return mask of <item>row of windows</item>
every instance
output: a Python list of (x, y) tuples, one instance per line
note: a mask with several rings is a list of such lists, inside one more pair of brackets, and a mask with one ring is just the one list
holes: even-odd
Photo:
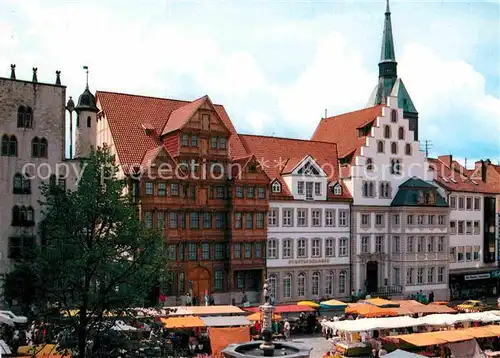
[(450, 234), (466, 235), (479, 235), (481, 234), (480, 221), (465, 221), (461, 220), (457, 221), (453, 220), (449, 222), (449, 228)]
[[(183, 211), (156, 211), (156, 215), (151, 211), (145, 211), (143, 219), (147, 228), (157, 228), (163, 230), (167, 224), (170, 229), (186, 229), (186, 214), (189, 219), (189, 229), (208, 229), (212, 228), (223, 229), (229, 226), (231, 222), (230, 214), (225, 212), (191, 212), (187, 213)], [(239, 229), (243, 228), (250, 229), (256, 228), (260, 229), (264, 228), (264, 213), (246, 213), (236, 212), (234, 215), (234, 228)], [(215, 217), (215, 226), (214, 224)]]
[[(20, 173), (15, 173), (13, 179), (13, 194), (31, 194), (31, 183), (30, 179), (26, 176)], [(57, 186), (63, 190), (66, 190), (66, 179), (62, 177), (56, 180), (56, 175), (50, 175), (49, 182), (50, 186), (55, 187)]]
[[(296, 209), (290, 208), (283, 208), (281, 211), (282, 218), (281, 222), (281, 226), (287, 227), (291, 227), (295, 226), (300, 227), (305, 227), (309, 226), (316, 227), (333, 227), (337, 225), (341, 227), (348, 227), (348, 210), (338, 210), (338, 220), (336, 214), (337, 210), (333, 209), (312, 209), (300, 208)], [(273, 227), (280, 226), (280, 209), (276, 208), (271, 208), (268, 213), (268, 226)], [(310, 212), (310, 221), (309, 218), (309, 210)], [(296, 214), (296, 221), (295, 218), (295, 212)]]
[[(231, 257), (230, 246), (225, 243), (205, 243), (171, 244), (167, 245), (167, 252), (169, 260), (176, 261), (218, 260), (228, 259)], [(262, 243), (254, 242), (250, 242), (246, 243), (232, 243), (232, 259), (241, 259), (264, 258), (263, 245)]]
[[(442, 226), (446, 225), (446, 215), (435, 215), (431, 214), (427, 215), (420, 214), (416, 215), (417, 219), (417, 225), (426, 225), (433, 226), (435, 225)], [(372, 214), (361, 214), (361, 227), (366, 228), (372, 228)], [(375, 227), (379, 227), (381, 228), (386, 226), (386, 215), (382, 213), (380, 214), (375, 214)], [(392, 226), (400, 226), (400, 219), (399, 214), (394, 214), (392, 217)], [(413, 214), (409, 214), (407, 220), (408, 225), (413, 225)]]
[[(280, 258), (280, 252), (283, 259), (303, 258), (314, 257), (312, 258), (327, 257), (348, 257), (348, 238), (342, 238), (338, 239), (338, 252), (337, 249), (337, 239), (333, 238), (321, 239), (322, 238), (305, 239), (307, 238), (291, 239), (292, 238), (280, 240), (274, 239), (269, 239), (267, 243), (268, 247), (267, 256), (270, 259), (276, 259)], [(281, 252), (279, 247), (281, 243)]]
[(406, 247), (403, 248), (400, 236), (393, 236), (391, 241), (387, 242), (391, 247), (386, 249), (386, 241), (384, 235), (376, 235), (374, 249), (372, 247), (372, 240), (370, 236), (361, 236), (360, 248), (361, 254), (370, 253), (373, 251), (377, 253), (383, 253), (390, 250), (393, 253), (403, 253), (401, 252), (410, 253), (428, 253), (445, 252), (446, 246), (446, 236), (420, 236), (416, 238), (413, 236), (408, 236), (406, 242)]
[[(323, 282), (320, 272), (313, 272), (309, 283), (307, 273), (301, 271), (296, 278), (296, 295), (299, 297), (318, 296), (324, 295), (329, 296), (334, 296), (335, 281), (336, 279), (334, 270), (325, 275)], [(282, 295), (284, 299), (291, 299), (292, 297), (294, 285), (292, 273), (286, 273), (283, 277), (281, 281), (278, 282), (278, 278), (276, 274), (270, 274), (268, 277), (268, 285), (270, 294), (275, 297), (279, 296), (278, 288), (283, 290)], [(339, 294), (347, 294), (347, 271), (340, 271), (338, 278), (338, 286)], [(322, 289), (324, 286), (324, 292)]]
[[(441, 266), (439, 267), (429, 267), (425, 268), (421, 267), (415, 268), (406, 268), (406, 285), (412, 285), (417, 284), (419, 285), (424, 284), (445, 283), (445, 267)], [(400, 285), (400, 269), (395, 267), (393, 269), (393, 285)]]
[[(391, 154), (398, 155), (399, 153), (399, 147), (397, 142), (391, 142), (390, 145), (390, 150)], [(385, 142), (380, 140), (378, 141), (377, 142), (377, 153), (385, 153)], [(408, 156), (412, 156), (412, 148), (411, 144), (407, 143), (404, 147), (404, 154)], [(373, 161), (371, 158), (367, 158), (367, 170), (373, 170)], [(371, 168), (368, 168), (368, 159), (370, 159)]]
[[(199, 139), (198, 135), (195, 135), (183, 134), (181, 138), (181, 145), (185, 147), (198, 147), (199, 145)], [(223, 137), (214, 136), (210, 138), (210, 147), (213, 149), (226, 149), (227, 147), (227, 138)]]
[[(376, 185), (374, 181), (363, 181), (362, 186), (362, 195), (365, 197), (372, 198), (376, 197), (376, 191), (375, 187)], [(385, 181), (379, 183), (379, 188), (378, 192), (379, 194), (379, 198), (391, 198), (392, 196), (392, 191), (390, 182), (385, 182)]]
[(480, 261), (481, 257), (480, 256), (481, 247), (478, 245), (473, 246), (466, 246), (450, 247), (450, 262), (465, 262)]
[[(184, 272), (170, 272), (165, 287), (165, 294), (170, 295), (176, 294), (180, 296), (194, 287), (192, 287), (192, 282), (190, 281), (187, 282), (188, 286), (186, 289), (186, 278)], [(223, 269), (218, 269), (214, 271), (214, 284), (213, 288), (215, 292), (220, 292), (224, 290), (225, 286), (225, 273)]]
[(458, 196), (458, 206), (457, 203), (457, 196), (451, 195), (449, 197), (449, 204), (450, 208), (456, 210), (458, 207), (458, 210), (473, 210), (480, 211), (481, 209), (481, 197), (463, 196)]
[[(184, 195), (196, 199), (196, 186), (184, 185), (181, 188), (181, 184), (177, 183), (170, 183), (169, 185), (165, 182), (158, 182), (156, 185), (156, 196), (180, 196), (182, 190)], [(262, 199), (266, 199), (266, 187), (262, 186), (235, 186), (235, 198), (244, 198), (246, 193), (246, 198), (251, 199), (257, 198)], [(230, 187), (222, 185), (211, 185), (209, 194), (210, 198), (225, 199), (231, 197)], [(145, 195), (155, 195), (155, 183), (151, 181), (147, 181), (145, 184)]]
[[(17, 146), (18, 144), (16, 136), (9, 136), (5, 133), (2, 137), (2, 141), (1, 156), (18, 156), (18, 150)], [(48, 154), (48, 141), (44, 138), (40, 138), (36, 137), (32, 139), (32, 157), (37, 158), (47, 158)]]

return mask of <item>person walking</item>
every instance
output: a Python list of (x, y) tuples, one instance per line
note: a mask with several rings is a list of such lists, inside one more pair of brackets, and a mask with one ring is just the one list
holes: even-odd
[(288, 320), (289, 319), (285, 319), (284, 328), (284, 332), (285, 340), (289, 340), (291, 335), (291, 329), (290, 324)]

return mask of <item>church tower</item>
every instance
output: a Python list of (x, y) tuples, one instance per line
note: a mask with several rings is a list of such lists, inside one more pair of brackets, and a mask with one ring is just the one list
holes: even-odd
[(387, 104), (387, 96), (398, 97), (398, 107), (403, 109), (403, 117), (409, 120), (409, 129), (413, 131), (415, 140), (418, 140), (418, 113), (403, 83), (402, 79), (397, 76), (397, 63), (395, 57), (395, 49), (392, 31), (391, 15), (389, 1), (387, 0), (382, 41), (380, 61), (378, 65), (379, 69), (379, 76), (378, 83), (369, 99), (367, 107), (383, 104)]
[(84, 67), (87, 71), (87, 76), (86, 87), (83, 93), (79, 97), (77, 105), (74, 110), (77, 112), (76, 131), (76, 140), (75, 138), (76, 149), (75, 158), (88, 158), (91, 151), (91, 147), (95, 148), (96, 144), (97, 129), (96, 116), (98, 111), (96, 104), (94, 95), (90, 92), (88, 84), (88, 68)]

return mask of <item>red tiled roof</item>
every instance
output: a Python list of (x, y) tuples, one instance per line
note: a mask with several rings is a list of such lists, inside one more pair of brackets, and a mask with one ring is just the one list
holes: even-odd
[(206, 95), (192, 102), (186, 104), (172, 111), (166, 124), (162, 132), (162, 135), (181, 129), (196, 112), (199, 108), (208, 98)]
[[(158, 135), (147, 135), (141, 125), (147, 123), (155, 129), (154, 133), (161, 133), (170, 120), (171, 114), (181, 107), (192, 108), (191, 104), (197, 106), (193, 102), (135, 95), (101, 91), (97, 91), (96, 98), (100, 107), (105, 113), (116, 149), (117, 156), (122, 166), (140, 165), (146, 152), (162, 145)], [(241, 157), (248, 154), (240, 141), (225, 109), (222, 105), (214, 105), (215, 110), (232, 135), (229, 140), (230, 156), (235, 157)], [(173, 118), (177, 124), (171, 127), (175, 127), (181, 120), (176, 118), (184, 118), (179, 114), (186, 113), (181, 111)]]
[[(238, 135), (246, 149), (253, 154), (259, 162), (261, 166), (271, 180), (279, 179), (282, 184), (282, 194), (285, 196), (292, 196), (282, 177), (287, 168), (292, 169), (302, 160), (310, 155), (322, 168), (328, 177), (328, 182), (340, 182), (338, 172), (337, 148), (334, 143), (306, 140), (254, 135)], [(343, 195), (336, 198), (351, 198), (349, 193), (343, 184)]]
[(451, 167), (448, 166), (439, 159), (431, 158), (427, 158), (429, 165), (435, 173), (437, 182), (442, 186), (450, 191), (480, 193), (496, 193), (497, 191), (493, 186), (484, 182), (477, 178), (471, 179), (470, 176), (469, 171), (459, 164), (456, 165), (454, 160)]
[(323, 118), (318, 125), (311, 139), (317, 141), (336, 143), (338, 148), (339, 158), (343, 158), (357, 150), (366, 143), (366, 136), (359, 137), (358, 130), (375, 121), (377, 117), (382, 115), (382, 111), (383, 105), (380, 105), (327, 118)]

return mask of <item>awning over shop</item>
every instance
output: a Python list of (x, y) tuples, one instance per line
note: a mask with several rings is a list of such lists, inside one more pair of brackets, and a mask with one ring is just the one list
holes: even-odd
[[(251, 321), (259, 321), (262, 319), (262, 315), (261, 312), (255, 312), (245, 318)], [(282, 318), (282, 316), (278, 314), (274, 313), (273, 312), (272, 320), (275, 321), (280, 321)]]
[(195, 328), (204, 327), (205, 323), (201, 319), (200, 317), (194, 316), (185, 316), (181, 317), (175, 317), (161, 318), (161, 322), (165, 325), (166, 328), (174, 329), (187, 328)]
[(239, 307), (227, 305), (216, 305), (214, 306), (191, 306), (171, 307), (174, 311), (169, 316), (182, 316), (186, 315), (201, 316), (221, 315), (240, 314), (244, 314), (244, 311), (239, 308)]
[(334, 299), (331, 300), (320, 302), (320, 307), (326, 309), (344, 309), (347, 307), (347, 303), (342, 302)]
[(355, 304), (349, 304), (346, 310), (346, 313), (351, 314), (356, 314), (361, 315), (365, 317), (373, 317), (394, 316), (399, 315), (393, 310), (389, 308), (382, 308), (371, 304), (363, 303), (357, 303)]
[[(314, 312), (316, 310), (313, 308), (308, 306), (290, 305), (279, 305), (275, 307), (275, 311), (274, 312), (279, 314), (290, 313), (310, 312)], [(261, 308), (257, 307), (247, 307), (249, 308), (245, 308), (246, 311), (251, 312), (259, 312)]]
[(402, 350), (398, 349), (394, 351), (385, 355), (384, 358), (426, 358), (425, 356), (414, 353), (409, 352)]
[(489, 325), (491, 326), (475, 327), (463, 329), (441, 331), (401, 335), (388, 337), (389, 340), (401, 340), (410, 344), (421, 347), (433, 345), (461, 342), (478, 338), (482, 338), (495, 337), (499, 335), (499, 326)]
[(320, 307), (320, 305), (312, 301), (301, 301), (296, 304), (299, 306), (308, 306), (312, 308), (316, 309)]
[(243, 326), (247, 326), (253, 324), (250, 320), (243, 316), (210, 316), (206, 317), (200, 317), (200, 318), (206, 327), (224, 327)]
[(394, 301), (387, 300), (380, 298), (374, 298), (370, 299), (367, 299), (359, 302), (368, 304), (382, 308), (395, 307), (399, 307), (399, 304)]
[(411, 317), (401, 316), (402, 317), (378, 318), (370, 318), (355, 320), (333, 321), (321, 322), (324, 326), (341, 331), (350, 332), (357, 332), (370, 331), (380, 329), (391, 329), (413, 327), (423, 325), (419, 320)]

